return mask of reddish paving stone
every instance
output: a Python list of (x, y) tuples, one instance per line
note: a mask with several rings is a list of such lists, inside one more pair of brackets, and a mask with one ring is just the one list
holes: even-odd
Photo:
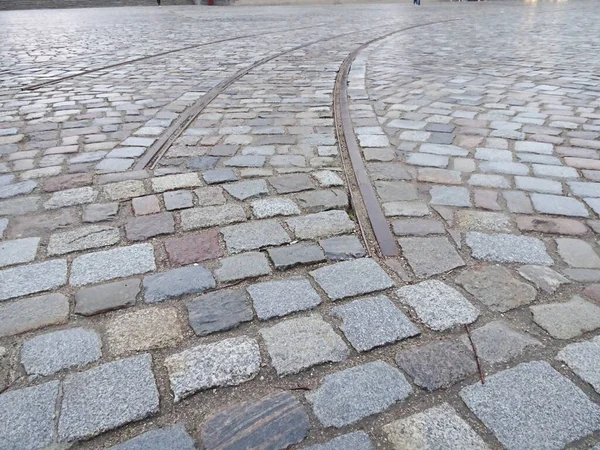
[(77, 174), (73, 174), (54, 177), (43, 181), (42, 185), (42, 189), (47, 192), (52, 192), (69, 189), (91, 185), (93, 180), (92, 173), (79, 173)]
[(223, 256), (223, 252), (219, 245), (219, 235), (216, 229), (201, 233), (189, 235), (179, 238), (168, 239), (165, 243), (165, 246), (169, 259), (174, 266), (181, 266), (217, 258)]
[(567, 165), (575, 168), (595, 170), (600, 170), (600, 160), (596, 160), (583, 158), (565, 157), (564, 160)]
[(160, 235), (174, 233), (174, 221), (171, 213), (162, 213), (157, 214), (133, 218), (128, 221), (125, 227), (127, 239), (134, 241), (141, 240), (145, 240)]
[(147, 215), (161, 212), (158, 197), (155, 195), (149, 195), (147, 196), (139, 197), (132, 199), (132, 205), (134, 212), (135, 216)]
[(474, 148), (479, 147), (484, 140), (484, 137), (480, 136), (468, 135), (459, 135), (456, 139), (456, 145), (462, 148)]
[(587, 297), (593, 300), (596, 304), (600, 305), (600, 284), (593, 284), (589, 286), (588, 286), (583, 290), (583, 294)]
[(43, 236), (48, 233), (66, 228), (76, 223), (77, 219), (73, 210), (67, 209), (62, 209), (57, 212), (48, 213), (32, 216), (23, 216), (11, 218), (9, 228), (6, 234), (9, 239)]
[(488, 210), (494, 210), (498, 211), (503, 209), (498, 202), (498, 193), (494, 191), (488, 190), (474, 190), (474, 202), (476, 207)]
[(583, 235), (587, 233), (588, 229), (584, 223), (576, 220), (564, 218), (551, 218), (539, 216), (518, 216), (516, 220), (518, 228), (522, 231), (533, 231), (545, 233), (568, 235)]

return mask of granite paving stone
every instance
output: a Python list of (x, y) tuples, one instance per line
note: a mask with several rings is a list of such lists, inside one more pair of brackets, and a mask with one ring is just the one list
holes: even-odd
[(366, 252), (360, 240), (355, 236), (337, 236), (331, 238), (320, 240), (319, 243), (323, 249), (327, 258), (327, 259), (335, 261), (366, 257)]
[(149, 431), (142, 434), (115, 446), (108, 448), (111, 450), (146, 450), (150, 448), (154, 450), (195, 450), (196, 446), (194, 441), (187, 432), (183, 424), (176, 424), (171, 426), (167, 426)]
[(240, 336), (194, 347), (167, 357), (165, 361), (171, 388), (176, 403), (196, 392), (216, 387), (235, 386), (253, 379), (260, 372), (261, 358), (258, 344), (255, 340), (245, 336)]
[(0, 303), (0, 337), (9, 336), (45, 327), (45, 326), (65, 323), (69, 316), (69, 302), (67, 297), (62, 294), (56, 293), (21, 300), (5, 304)]
[(223, 188), (233, 197), (239, 200), (244, 200), (269, 194), (268, 188), (266, 182), (261, 179), (259, 180), (255, 180), (245, 181), (223, 185)]
[(159, 395), (152, 369), (152, 358), (148, 353), (137, 356), (104, 364), (86, 371), (73, 373), (66, 376), (62, 384), (63, 394), (61, 412), (58, 428), (59, 441), (66, 442), (89, 438), (131, 422), (143, 419), (159, 411)]
[(376, 181), (374, 185), (379, 196), (382, 202), (403, 201), (410, 201), (418, 199), (418, 194), (415, 185), (407, 182), (397, 181)]
[(288, 216), (300, 214), (300, 210), (296, 204), (291, 199), (274, 197), (276, 198), (267, 198), (253, 201), (251, 204), (252, 211), (255, 217), (259, 219), (275, 217), (276, 216)]
[(447, 186), (435, 186), (430, 190), (431, 200), (430, 204), (439, 205), (444, 205), (464, 207), (472, 206), (469, 196), (469, 192), (465, 187)]
[(321, 186), (326, 187), (337, 186), (341, 186), (344, 184), (341, 178), (334, 172), (327, 170), (312, 172), (312, 176), (316, 179)]
[(49, 200), (44, 203), (44, 209), (53, 209), (62, 208), (84, 204), (91, 203), (95, 201), (99, 193), (91, 187), (83, 187), (81, 188), (76, 188), (53, 193)]
[(9, 240), (0, 241), (0, 267), (4, 267), (33, 261), (36, 256), (40, 240), (40, 238), (23, 238), (25, 239)]
[(221, 283), (232, 282), (248, 278), (257, 277), (263, 275), (267, 275), (272, 272), (265, 254), (258, 252), (248, 252), (242, 254), (236, 255), (221, 259), (219, 268), (215, 270), (215, 278)]
[(115, 201), (120, 200), (118, 201), (142, 196), (146, 193), (144, 185), (141, 180), (128, 180), (124, 181), (107, 184), (103, 187), (103, 191), (108, 200)]
[(384, 426), (383, 430), (396, 450), (414, 449), (425, 450), (443, 450), (450, 444), (462, 450), (485, 450), (489, 448), (481, 438), (457, 413), (448, 403), (442, 403), (441, 405), (390, 423)]
[(414, 336), (420, 333), (419, 328), (414, 325), (385, 295), (361, 299), (332, 308), (331, 313), (342, 321), (340, 328), (348, 340), (356, 350), (362, 352)]
[(260, 333), (264, 341), (273, 366), (279, 376), (283, 376), (298, 373), (310, 367), (328, 362), (338, 362), (346, 359), (349, 354), (349, 350), (342, 340), (333, 330), (331, 326), (318, 315), (313, 315), (306, 317), (286, 320), (273, 326), (261, 329)]
[(132, 206), (134, 214), (137, 216), (159, 213), (161, 210), (158, 197), (155, 195), (150, 195), (146, 196), (138, 197), (132, 199)]
[(170, 270), (165, 272), (145, 276), (143, 281), (144, 295), (144, 301), (148, 303), (154, 303), (191, 294), (196, 294), (215, 287), (216, 283), (210, 271), (201, 266), (195, 266), (193, 265)]
[(312, 213), (334, 209), (345, 209), (348, 205), (348, 194), (342, 190), (336, 189), (330, 190), (318, 190), (296, 194), (295, 198), (300, 207), (307, 212)]
[(360, 450), (375, 450), (368, 435), (362, 431), (356, 431), (354, 432), (339, 436), (325, 443), (301, 448), (304, 450), (343, 450), (347, 449)]
[(426, 204), (419, 201), (398, 201), (396, 202), (390, 202), (382, 204), (383, 210), (386, 217), (405, 216), (411, 217), (412, 216), (420, 217), (422, 216), (426, 216), (430, 214), (429, 209)]
[(335, 300), (369, 293), (389, 288), (393, 286), (393, 281), (385, 272), (374, 260), (367, 258), (361, 258), (350, 261), (343, 261), (311, 271), (310, 274), (323, 290), (326, 292), (330, 299)]
[(27, 197), (0, 201), (0, 216), (17, 216), (26, 214), (37, 210), (40, 202), (40, 196), (31, 196)]
[(281, 247), (269, 248), (267, 251), (275, 267), (280, 270), (285, 270), (303, 264), (310, 264), (324, 261), (326, 259), (323, 251), (318, 245), (309, 243), (299, 243)]
[(354, 231), (355, 225), (345, 211), (334, 210), (336, 211), (327, 211), (296, 217), (286, 220), (286, 222), (295, 235), (297, 239), (310, 239), (314, 240), (325, 237), (342, 234)]
[(503, 191), (502, 194), (510, 212), (514, 213), (533, 214), (533, 207), (529, 198), (524, 192), (520, 191)]
[(181, 211), (181, 226), (184, 231), (187, 231), (202, 228), (207, 228), (215, 226), (219, 226), (246, 221), (246, 212), (240, 205), (232, 204), (217, 206), (210, 206), (188, 209)]
[(116, 309), (124, 308), (135, 304), (137, 295), (140, 291), (140, 278), (133, 278), (128, 280), (118, 281), (80, 289), (75, 295), (75, 313), (87, 316), (101, 313)]
[(460, 391), (461, 398), (471, 410), (494, 434), (503, 446), (510, 450), (533, 449), (546, 450), (561, 449), (571, 442), (582, 438), (600, 428), (600, 408), (595, 404), (569, 380), (554, 370), (548, 363), (539, 361), (520, 364), (515, 367), (487, 377), (485, 384), (478, 383), (464, 388)]
[(411, 237), (397, 239), (402, 249), (402, 253), (417, 276), (422, 278), (446, 272), (465, 265), (465, 263), (447, 237)]
[(83, 328), (73, 328), (40, 335), (25, 341), (21, 351), (21, 363), (29, 375), (51, 375), (63, 369), (82, 366), (98, 360), (102, 355), (100, 337), (95, 331)]
[(238, 253), (250, 250), (255, 250), (269, 246), (275, 246), (291, 242), (291, 239), (283, 227), (275, 220), (264, 220), (262, 221), (253, 221), (241, 224), (221, 228), (220, 232), (223, 236), (226, 246), (230, 253)]
[(588, 302), (577, 296), (573, 296), (570, 301), (561, 303), (554, 303), (530, 306), (534, 322), (546, 331), (553, 337), (557, 339), (570, 339), (578, 336), (586, 332), (600, 328), (600, 307)]
[(32, 192), (37, 186), (37, 182), (30, 180), (26, 181), (10, 184), (0, 185), (0, 199), (10, 198), (15, 196), (28, 194)]
[(589, 214), (583, 203), (571, 197), (558, 196), (554, 195), (533, 193), (531, 196), (531, 200), (536, 211), (547, 214), (551, 214), (578, 217), (589, 217)]
[(172, 266), (181, 266), (221, 257), (224, 254), (219, 245), (219, 235), (217, 230), (212, 229), (198, 234), (187, 234), (181, 237), (170, 238), (165, 241), (165, 248)]
[(592, 246), (583, 240), (567, 238), (556, 239), (557, 249), (560, 256), (570, 267), (596, 269), (600, 268), (600, 258), (594, 250)]
[(556, 181), (533, 177), (527, 177), (515, 176), (515, 182), (517, 189), (542, 193), (551, 194), (556, 194), (561, 195), (563, 192), (561, 183)]
[(82, 221), (85, 222), (92, 223), (116, 219), (118, 214), (119, 204), (117, 203), (104, 203), (100, 204), (91, 204), (86, 206), (83, 211), (82, 216)]
[(309, 418), (302, 404), (288, 391), (264, 397), (258, 400), (246, 402), (232, 406), (207, 418), (201, 429), (202, 440), (207, 450), (232, 450), (246, 448), (284, 449), (303, 440), (311, 428)]
[(297, 311), (301, 311), (313, 308), (321, 303), (321, 298), (307, 279), (299, 277), (287, 279), (263, 282), (250, 285), (247, 290), (252, 300), (253, 305), (259, 319), (265, 320), (270, 318), (283, 316)]
[(174, 221), (172, 213), (168, 213), (164, 213), (154, 214), (131, 218), (127, 222), (125, 226), (126, 238), (132, 241), (144, 241), (156, 236), (174, 233)]
[(221, 187), (206, 187), (193, 190), (198, 200), (199, 206), (207, 206), (222, 205), (226, 203), (226, 200)]
[(516, 263), (546, 265), (552, 265), (553, 261), (547, 252), (543, 241), (533, 237), (508, 234), (488, 234), (476, 232), (468, 232), (466, 235), (466, 243), (472, 250), (472, 256), (477, 259), (488, 261), (512, 263)]
[(459, 292), (441, 281), (435, 280), (428, 280), (417, 284), (403, 287), (397, 290), (396, 294), (402, 302), (414, 309), (419, 319), (423, 322), (430, 328), (437, 331), (442, 331), (460, 325), (468, 324), (474, 322), (479, 315), (479, 310), (474, 306)]
[(239, 180), (237, 176), (233, 170), (228, 168), (218, 168), (211, 170), (207, 170), (202, 173), (203, 180), (209, 185), (230, 182)]
[(168, 175), (161, 177), (152, 178), (151, 182), (153, 191), (156, 193), (185, 188), (197, 187), (202, 185), (197, 173), (185, 173), (183, 174)]
[(4, 238), (4, 234), (9, 223), (9, 220), (5, 218), (0, 218), (0, 239), (2, 239)]
[(543, 233), (547, 233), (569, 235), (585, 235), (588, 231), (588, 227), (578, 219), (559, 218), (543, 216), (517, 216), (516, 221), (517, 227), (522, 231), (533, 231)]
[[(532, 164), (533, 170), (534, 175), (538, 177), (551, 177), (555, 178), (564, 179), (578, 178), (579, 176), (576, 169), (569, 167), (549, 165), (537, 164)], [(524, 174), (518, 174), (521, 175), (526, 175)]]
[(164, 204), (165, 202), (165, 208), (169, 211), (181, 209), (190, 208), (193, 206), (193, 195), (191, 191), (183, 190), (179, 190), (177, 191), (171, 191), (163, 193)]
[(341, 427), (355, 423), (364, 418), (384, 411), (396, 403), (405, 399), (412, 393), (412, 388), (401, 373), (396, 369), (381, 361), (375, 361), (351, 368), (326, 376), (319, 388), (307, 394), (306, 398), (312, 406), (314, 413), (321, 424), (326, 427)]
[(557, 354), (556, 358), (561, 361), (565, 362), (571, 369), (576, 374), (582, 379), (589, 384), (600, 394), (600, 367), (597, 362), (600, 361), (600, 337), (597, 336), (587, 341), (570, 344), (565, 347)]
[(250, 306), (249, 302), (243, 289), (231, 289), (227, 290), (220, 290), (197, 297), (186, 304), (189, 320), (189, 324), (197, 335), (202, 336), (210, 334), (219, 331), (223, 331), (237, 327), (240, 323), (252, 320), (254, 314)]
[(315, 186), (310, 177), (306, 174), (299, 173), (297, 174), (281, 175), (274, 177), (270, 177), (268, 180), (278, 194), (283, 194), (303, 191), (306, 190), (314, 189)]
[(120, 234), (118, 229), (113, 227), (97, 225), (83, 227), (70, 231), (53, 234), (50, 238), (47, 247), (47, 252), (48, 256), (61, 255), (68, 253), (84, 250), (108, 246), (112, 245), (120, 241)]
[(55, 289), (66, 284), (67, 270), (66, 260), (51, 260), (49, 261), (5, 269), (0, 271), (0, 301), (17, 297)]
[(574, 182), (572, 181), (567, 183), (571, 191), (575, 196), (582, 197), (600, 197), (600, 183), (584, 182)]

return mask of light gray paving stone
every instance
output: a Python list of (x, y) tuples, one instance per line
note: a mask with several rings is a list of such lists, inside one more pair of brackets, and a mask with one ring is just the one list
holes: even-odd
[(355, 225), (346, 212), (338, 210), (327, 211), (296, 217), (286, 220), (286, 222), (295, 235), (297, 239), (309, 239), (314, 240), (334, 235), (342, 234), (354, 231)]
[(562, 195), (562, 187), (561, 183), (556, 181), (550, 180), (546, 180), (541, 178), (516, 176), (515, 181), (517, 189), (542, 193), (555, 194)]
[(541, 240), (531, 237), (508, 234), (487, 234), (476, 232), (468, 232), (466, 235), (466, 243), (472, 250), (472, 256), (477, 259), (489, 261), (513, 263), (513, 262), (527, 264), (552, 265), (553, 261), (547, 252), (544, 244)]
[(142, 434), (121, 444), (111, 447), (110, 450), (146, 450), (150, 449), (155, 450), (195, 450), (196, 446), (194, 441), (187, 432), (183, 424), (177, 424), (155, 429)]
[(425, 128), (428, 122), (422, 121), (415, 121), (400, 119), (396, 119), (389, 122), (386, 126), (392, 128), (398, 128), (414, 130), (419, 130)]
[(369, 173), (372, 180), (412, 180), (411, 175), (407, 171), (404, 164), (398, 163), (384, 162), (386, 163), (367, 163), (367, 170)]
[(572, 197), (533, 193), (531, 195), (531, 199), (536, 210), (540, 213), (579, 217), (589, 217), (589, 214), (583, 203)]
[(536, 361), (528, 363), (524, 363), (486, 378), (485, 384), (478, 383), (464, 388), (460, 391), (460, 396), (471, 410), (494, 434), (503, 446), (509, 450), (529, 449), (534, 450), (556, 450), (564, 448), (567, 444), (585, 436), (600, 428), (600, 408), (591, 401), (570, 381), (558, 373), (547, 362)]
[(207, 170), (202, 173), (202, 176), (204, 180), (208, 185), (228, 182), (237, 181), (238, 177), (232, 169), (226, 168), (218, 168), (211, 170)]
[(582, 282), (587, 283), (596, 282), (600, 282), (600, 270), (588, 269), (571, 269), (567, 268), (561, 271), (570, 279), (574, 281)]
[(447, 237), (412, 237), (398, 239), (403, 255), (407, 260), (416, 275), (421, 278), (428, 277), (437, 274), (443, 273), (465, 265), (465, 263)]
[(429, 280), (410, 286), (405, 286), (397, 290), (396, 294), (402, 302), (414, 309), (420, 320), (430, 328), (437, 331), (442, 331), (460, 325), (469, 324), (475, 321), (479, 315), (479, 310), (466, 299), (460, 292), (441, 282), (436, 280)]
[(66, 442), (89, 438), (131, 422), (143, 419), (159, 411), (159, 396), (152, 370), (152, 358), (148, 353), (137, 356), (108, 363), (86, 371), (67, 375), (63, 383), (63, 396), (58, 431), (60, 441)]
[(142, 196), (146, 193), (143, 181), (139, 180), (127, 180), (124, 181), (107, 184), (103, 187), (104, 193), (108, 200), (115, 201), (119, 201)]
[(223, 185), (223, 187), (230, 195), (239, 200), (243, 200), (269, 194), (266, 182), (261, 179), (259, 180), (253, 180)]
[(465, 207), (471, 206), (471, 203), (468, 189), (463, 187), (449, 186), (435, 186), (430, 189), (431, 200), (430, 204), (437, 205), (443, 205)]
[(154, 258), (154, 250), (151, 244), (139, 244), (135, 245), (81, 255), (73, 261), (71, 268), (70, 284), (77, 286), (102, 282), (118, 278), (127, 277), (156, 270), (156, 266)]
[(210, 206), (188, 209), (181, 211), (181, 226), (184, 231), (225, 225), (233, 223), (242, 222), (246, 220), (246, 213), (242, 206), (234, 204), (227, 204), (219, 206)]
[(197, 187), (202, 185), (197, 173), (185, 173), (183, 174), (168, 175), (161, 177), (152, 178), (151, 182), (153, 191), (159, 193), (171, 190), (186, 188)]
[(420, 152), (436, 154), (440, 155), (459, 156), (468, 156), (468, 151), (460, 147), (452, 145), (439, 144), (429, 143), (425, 143), (421, 145), (419, 150)]
[(510, 219), (506, 214), (495, 212), (464, 210), (459, 210), (455, 212), (455, 217), (457, 228), (462, 231), (476, 231), (499, 232), (507, 232), (511, 231), (511, 223)]
[(478, 174), (473, 174), (469, 179), (468, 184), (474, 186), (488, 187), (499, 188), (510, 188), (510, 184), (508, 180), (504, 177), (500, 175)]
[(542, 154), (551, 155), (553, 154), (553, 145), (550, 143), (537, 142), (527, 141), (520, 141), (515, 143), (515, 151), (520, 152), (526, 152)]
[(318, 190), (307, 192), (305, 192), (295, 195), (295, 199), (302, 209), (308, 212), (313, 213), (334, 209), (345, 209), (348, 205), (348, 196), (345, 191), (338, 189), (333, 189), (331, 190)]
[(596, 214), (600, 215), (600, 199), (596, 198), (585, 198), (584, 200), (588, 205)]
[(284, 316), (293, 312), (311, 309), (315, 307), (321, 303), (321, 298), (307, 279), (300, 277), (281, 280), (277, 280), (258, 283), (248, 286), (247, 290), (252, 300), (254, 308), (259, 319), (265, 320), (270, 318)]
[(100, 172), (120, 172), (127, 171), (134, 163), (136, 159), (128, 158), (108, 158), (101, 161), (96, 165), (95, 169)]
[(37, 182), (30, 180), (26, 181), (10, 184), (0, 185), (0, 199), (3, 199), (31, 193), (37, 186)]
[(40, 385), (10, 391), (0, 395), (0, 448), (8, 450), (34, 450), (50, 446), (55, 440), (54, 424), (56, 405), (60, 381), (51, 381)]
[(44, 209), (54, 209), (90, 203), (94, 202), (97, 198), (98, 192), (91, 187), (78, 188), (70, 189), (53, 193), (50, 199), (44, 203)]
[(193, 195), (191, 191), (184, 190), (175, 191), (165, 192), (163, 195), (165, 206), (165, 208), (169, 211), (181, 209), (190, 208), (193, 206)]
[(575, 182), (571, 181), (567, 183), (571, 191), (575, 196), (582, 197), (588, 197), (595, 198), (600, 197), (600, 183), (584, 182)]
[(117, 148), (113, 150), (106, 155), (106, 158), (136, 158), (140, 156), (144, 153), (146, 149), (142, 147), (123, 147), (121, 148)]
[(349, 261), (344, 261), (320, 268), (309, 273), (332, 300), (336, 300), (348, 297), (365, 294), (389, 288), (393, 286), (393, 281), (385, 272), (374, 260), (367, 258), (363, 258)]
[(387, 136), (383, 135), (358, 135), (358, 137), (361, 147), (365, 148), (372, 147), (380, 148), (384, 147), (388, 147), (390, 144)]
[(544, 304), (531, 306), (534, 322), (556, 339), (570, 339), (578, 336), (584, 333), (600, 328), (600, 307), (584, 300), (578, 296), (573, 296), (569, 302)]
[(376, 181), (374, 184), (378, 194), (382, 202), (407, 201), (418, 200), (418, 194), (416, 186), (411, 183), (400, 181)]
[(513, 155), (511, 151), (491, 148), (476, 148), (475, 157), (476, 159), (490, 161), (513, 161)]
[(260, 369), (261, 359), (258, 343), (253, 339), (241, 336), (194, 347), (172, 355), (165, 359), (165, 365), (167, 369), (170, 383), (176, 403), (196, 392), (216, 387), (235, 386), (253, 379), (258, 373)]
[(495, 161), (485, 161), (479, 164), (479, 168), (482, 172), (487, 173), (499, 174), (512, 175), (528, 175), (530, 171), (527, 165), (520, 163), (504, 161), (499, 162)]
[(565, 362), (571, 369), (576, 374), (582, 379), (589, 384), (600, 394), (600, 366), (597, 361), (600, 361), (600, 336), (597, 336), (589, 340), (568, 345), (559, 352), (556, 358), (561, 361)]
[(231, 289), (227, 290), (220, 290), (203, 295), (194, 299), (186, 304), (188, 312), (189, 324), (197, 335), (202, 336), (210, 334), (214, 332), (231, 329), (237, 327), (240, 323), (250, 321), (254, 315), (249, 302), (243, 289)]
[(327, 170), (318, 171), (311, 174), (318, 182), (321, 186), (325, 187), (338, 186), (343, 186), (343, 182), (341, 178), (334, 172)]
[(85, 207), (83, 211), (82, 220), (84, 222), (90, 222), (92, 223), (115, 219), (117, 216), (119, 207), (119, 203), (114, 203), (92, 204)]
[(579, 177), (577, 170), (571, 167), (557, 166), (552, 165), (532, 164), (533, 170), (534, 175), (540, 177), (549, 177), (566, 179), (577, 178)]
[(132, 279), (109, 283), (104, 284), (81, 289), (75, 294), (75, 313), (87, 316), (125, 307), (134, 305), (136, 301), (136, 297), (140, 290), (140, 278), (132, 278)]
[(536, 154), (524, 153), (517, 153), (517, 156), (520, 162), (528, 162), (541, 164), (548, 165), (556, 165), (558, 166), (562, 164), (560, 159), (556, 157), (552, 156), (540, 155)]
[(553, 293), (563, 284), (570, 284), (569, 280), (557, 272), (547, 267), (532, 265), (526, 265), (519, 268), (519, 273), (522, 277), (531, 282), (539, 289), (541, 289), (549, 293)]
[(419, 201), (399, 201), (395, 202), (382, 203), (383, 210), (386, 217), (395, 217), (399, 216), (408, 217), (417, 217), (426, 216), (430, 214), (429, 210), (426, 204)]
[(254, 216), (259, 219), (275, 217), (276, 216), (288, 216), (300, 214), (301, 212), (297, 205), (290, 199), (274, 197), (252, 201), (251, 206)]
[(356, 431), (335, 438), (325, 443), (306, 447), (303, 447), (302, 450), (346, 450), (350, 449), (355, 450), (375, 450), (368, 435), (362, 431)]
[(34, 238), (29, 238), (13, 240), (7, 240), (0, 242), (0, 267), (4, 267), (33, 261), (36, 256), (40, 240), (40, 238)]
[(385, 295), (375, 297), (365, 298), (335, 307), (331, 310), (332, 314), (342, 320), (341, 329), (348, 340), (356, 350), (362, 352), (417, 335), (420, 331)]
[(60, 255), (77, 251), (102, 247), (109, 246), (120, 241), (120, 234), (118, 228), (106, 226), (93, 225), (79, 228), (74, 230), (60, 233), (56, 233), (51, 236), (47, 248), (47, 252), (49, 256)]
[(174, 233), (175, 222), (172, 213), (162, 212), (163, 213), (145, 215), (138, 217), (130, 218), (125, 225), (125, 231), (128, 240), (135, 241), (146, 241), (150, 238), (161, 235)]
[(7, 229), (9, 222), (10, 221), (6, 218), (0, 218), (0, 239), (3, 239), (5, 230)]
[(312, 406), (313, 411), (322, 425), (328, 427), (341, 427), (352, 424), (364, 418), (384, 411), (396, 403), (405, 399), (411, 394), (412, 388), (401, 373), (396, 369), (381, 361), (376, 361), (351, 368), (326, 376), (318, 389), (307, 394), (306, 398)]
[(448, 166), (449, 159), (448, 156), (428, 154), (424, 153), (411, 153), (407, 155), (406, 162), (409, 164), (419, 166), (444, 168)]
[(40, 335), (25, 341), (21, 351), (21, 363), (29, 375), (39, 375), (44, 376), (51, 375), (63, 369), (82, 366), (100, 359), (102, 355), (100, 337), (95, 331), (83, 328), (73, 328)]
[(328, 239), (320, 240), (319, 243), (323, 249), (327, 258), (327, 259), (335, 261), (366, 257), (366, 252), (359, 239), (355, 236), (337, 236)]
[(10, 268), (0, 271), (0, 301), (17, 297), (55, 289), (66, 283), (67, 269), (66, 260), (52, 260), (45, 262)]
[(249, 252), (220, 259), (221, 266), (214, 272), (217, 280), (222, 283), (232, 282), (248, 278), (257, 277), (263, 275), (267, 275), (271, 273), (271, 269), (265, 255), (259, 252)]
[(502, 194), (507, 204), (509, 211), (513, 213), (533, 214), (533, 208), (531, 202), (529, 198), (524, 192), (518, 191), (503, 191)]
[(426, 236), (432, 234), (445, 234), (445, 229), (443, 224), (440, 220), (426, 219), (407, 219), (403, 220), (399, 220), (392, 222), (393, 233), (400, 236)]
[(61, 294), (49, 294), (21, 300), (5, 304), (0, 304), (0, 337), (9, 336), (41, 328), (50, 325), (63, 323), (67, 321), (69, 314), (69, 303), (67, 297)]
[(225, 227), (220, 230), (226, 245), (230, 253), (238, 253), (250, 250), (255, 250), (269, 246), (275, 246), (291, 242), (291, 239), (283, 227), (275, 220), (265, 220), (261, 221), (253, 221), (241, 224)]
[(600, 268), (600, 258), (594, 250), (592, 246), (583, 240), (567, 238), (558, 238), (556, 240), (558, 252), (560, 256), (570, 267), (579, 268), (597, 269)]
[(282, 175), (268, 178), (268, 180), (278, 194), (283, 194), (313, 189), (316, 187), (310, 177), (306, 174), (300, 173), (293, 173), (295, 174)]
[(300, 372), (310, 367), (328, 362), (338, 362), (346, 359), (349, 354), (349, 350), (340, 337), (333, 331), (332, 327), (316, 314), (310, 316), (287, 320), (270, 327), (261, 329), (260, 333), (264, 341), (273, 366), (279, 376), (283, 376)]
[(292, 245), (273, 248), (269, 248), (267, 251), (276, 268), (280, 270), (285, 270), (301, 264), (308, 264), (320, 262), (326, 259), (323, 251), (317, 244), (303, 243), (292, 244)]
[(188, 266), (170, 270), (165, 272), (152, 274), (145, 277), (143, 281), (144, 293), (144, 301), (148, 303), (154, 303), (191, 294), (196, 294), (215, 287), (216, 283), (210, 271), (201, 266)]
[[(493, 321), (475, 330), (471, 330), (471, 337), (477, 350), (479, 357), (490, 363), (498, 363), (507, 362), (521, 355), (527, 349), (531, 347), (538, 347), (542, 345), (539, 341), (527, 335), (515, 331), (503, 321)], [(468, 348), (472, 348), (468, 336), (462, 336), (461, 340)]]
[(448, 448), (449, 443), (462, 450), (485, 450), (489, 448), (471, 427), (446, 402), (441, 405), (390, 423), (382, 427), (395, 450), (417, 449), (422, 450), (442, 450)]

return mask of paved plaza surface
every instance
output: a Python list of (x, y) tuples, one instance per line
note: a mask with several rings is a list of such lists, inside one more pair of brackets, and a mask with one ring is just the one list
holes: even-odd
[(600, 213), (600, 13), (596, 1), (389, 4), (316, 7), (174, 7), (0, 12), (0, 449), (310, 449), (314, 450), (421, 449), (600, 450)]

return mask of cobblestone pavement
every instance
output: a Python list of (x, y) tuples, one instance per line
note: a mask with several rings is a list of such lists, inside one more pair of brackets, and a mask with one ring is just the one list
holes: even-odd
[[(222, 8), (185, 7), (9, 12), (0, 15), (0, 449), (305, 449), (600, 449), (600, 259), (596, 235), (600, 230), (600, 30), (596, 3), (582, 2), (508, 2), (316, 7)], [(373, 188), (378, 200), (372, 207), (387, 220), (399, 257), (382, 257), (359, 194)], [(357, 183), (342, 132), (354, 132), (370, 183)], [(352, 130), (344, 129), (333, 106), (344, 94), (337, 71), (351, 61), (347, 91)]]

